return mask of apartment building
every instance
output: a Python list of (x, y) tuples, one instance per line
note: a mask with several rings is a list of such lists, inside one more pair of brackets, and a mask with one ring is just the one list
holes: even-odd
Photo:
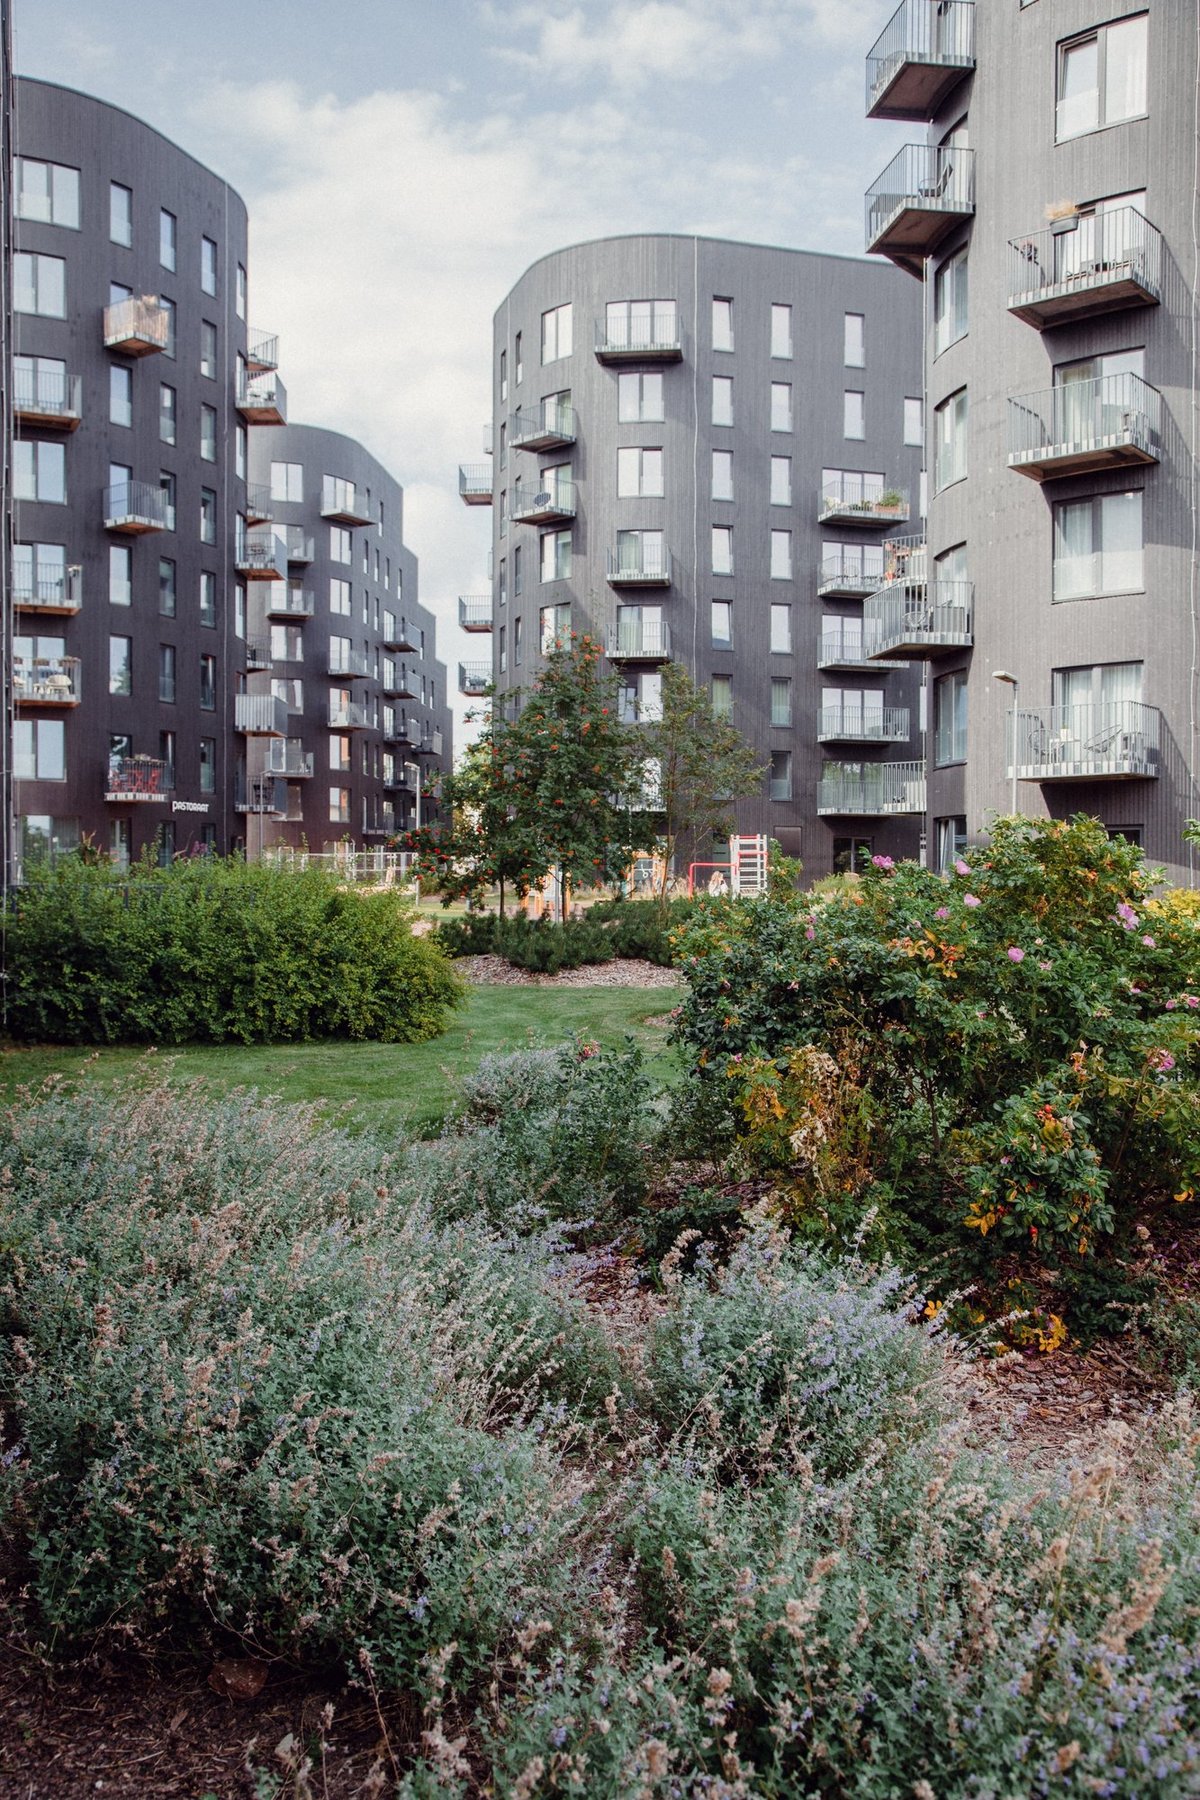
[[(42, 81), (18, 79), (14, 99), (12, 702), (13, 803), (21, 846), (70, 848), (87, 839), (123, 864), (149, 850), (163, 860), (196, 850), (256, 852), (274, 842), (368, 842), (406, 815), (384, 788), (384, 597), (373, 550), (405, 578), (408, 615), (416, 620), (415, 564), (402, 546), (400, 489), (357, 444), (286, 423), (286, 399), (275, 335), (250, 325), (246, 206), (228, 184), (140, 120), (95, 98)], [(376, 495), (356, 537), (372, 535), (367, 565), (343, 572), (357, 623), (353, 651), (371, 670), (341, 682), (332, 667), (334, 586), (305, 587), (304, 568), (324, 569), (331, 551), (325, 477)], [(326, 736), (342, 735), (333, 710), (353, 684), (346, 708), (355, 721), (354, 767), (320, 788), (305, 759), (326, 773)], [(284, 448), (279, 461), (306, 467), (302, 499), (277, 502), (266, 435)], [(424, 614), (428, 667), (435, 694), (421, 716), (449, 752), (443, 685), (437, 690), (431, 618)], [(287, 612), (293, 595), (313, 593), (312, 614)]]
[(927, 824), (931, 854), (943, 864), (1000, 810), (1060, 818), (1084, 810), (1136, 842), (1177, 881), (1195, 879), (1180, 828), (1200, 810), (1194, 777), (1198, 671), (1197, 256), (1193, 232), (1198, 121), (1197, 13), (1191, 0), (905, 0), (867, 57), (867, 114), (914, 123), (914, 137), (871, 186), (866, 199), (867, 248), (924, 283), (930, 488), (927, 533), (905, 573), (864, 604), (874, 657), (927, 657), (932, 675)]
[(917, 855), (925, 820), (924, 731), (920, 664), (867, 656), (863, 603), (923, 529), (921, 295), (908, 276), (870, 261), (687, 236), (622, 236), (568, 247), (534, 262), (496, 310), (486, 459), (459, 470), (463, 501), (492, 507), (491, 590), (460, 597), (460, 623), (492, 651), (460, 667), (460, 688), (470, 694), (494, 682), (501, 695), (532, 680), (545, 650), (571, 630), (597, 636), (621, 678), (621, 705), (630, 720), (655, 717), (665, 662), (680, 660), (769, 765), (761, 794), (737, 803), (737, 830), (768, 833), (803, 859), (810, 876), (856, 865), (863, 850)]

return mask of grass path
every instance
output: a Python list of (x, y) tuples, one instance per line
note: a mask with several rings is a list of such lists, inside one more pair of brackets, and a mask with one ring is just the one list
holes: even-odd
[(571, 988), (496, 986), (473, 988), (449, 1030), (441, 1038), (415, 1045), (331, 1042), (303, 1045), (201, 1047), (152, 1053), (138, 1047), (91, 1049), (49, 1047), (0, 1049), (0, 1097), (8, 1100), (21, 1083), (38, 1083), (50, 1074), (87, 1074), (87, 1078), (113, 1081), (133, 1074), (149, 1055), (171, 1059), (174, 1077), (182, 1082), (201, 1078), (223, 1091), (243, 1084), (291, 1101), (320, 1101), (335, 1112), (345, 1107), (348, 1128), (430, 1127), (453, 1100), (456, 1079), (473, 1069), (485, 1053), (560, 1042), (577, 1031), (606, 1045), (618, 1045), (630, 1034), (646, 1054), (649, 1072), (657, 1086), (670, 1082), (676, 1069), (664, 1026), (645, 1023), (664, 1016), (676, 1002), (676, 993), (664, 988)]

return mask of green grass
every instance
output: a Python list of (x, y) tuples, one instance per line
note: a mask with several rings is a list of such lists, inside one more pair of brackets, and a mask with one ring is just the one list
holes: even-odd
[(85, 1075), (87, 1079), (114, 1081), (135, 1073), (150, 1055), (158, 1068), (169, 1056), (173, 1079), (183, 1082), (201, 1078), (221, 1090), (248, 1085), (288, 1101), (319, 1102), (342, 1116), (350, 1129), (431, 1128), (453, 1102), (456, 1080), (473, 1069), (485, 1053), (560, 1042), (576, 1031), (607, 1045), (618, 1045), (630, 1034), (645, 1052), (650, 1076), (661, 1087), (674, 1078), (675, 1060), (666, 1043), (666, 1026), (645, 1023), (668, 1013), (679, 997), (672, 989), (490, 986), (471, 989), (451, 1028), (441, 1038), (411, 1046), (330, 1042), (306, 1045), (204, 1047), (157, 1053), (138, 1048), (12, 1048), (0, 1050), (0, 1096), (8, 1100), (20, 1083), (38, 1083), (50, 1074)]

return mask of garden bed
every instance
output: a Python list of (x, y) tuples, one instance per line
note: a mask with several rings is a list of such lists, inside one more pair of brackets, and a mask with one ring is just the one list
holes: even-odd
[(581, 988), (682, 988), (682, 981), (677, 972), (640, 959), (618, 958), (606, 963), (589, 964), (576, 969), (567, 969), (553, 975), (538, 973), (519, 968), (500, 956), (486, 954), (458, 958), (455, 965), (456, 970), (470, 985), (530, 985)]

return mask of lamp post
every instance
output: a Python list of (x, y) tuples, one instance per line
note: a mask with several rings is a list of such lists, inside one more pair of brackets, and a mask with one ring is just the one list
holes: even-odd
[[(419, 832), (421, 825), (421, 779), (422, 773), (420, 765), (414, 762), (405, 761), (404, 766), (405, 773), (411, 775), (413, 783), (415, 799), (415, 830)], [(420, 895), (419, 879), (414, 876), (413, 884), (416, 897), (419, 903)]]
[(1019, 681), (1017, 676), (1007, 671), (993, 671), (993, 679), (1011, 686), (1013, 695), (1011, 752), (1012, 758), (1011, 787), (1011, 812), (1014, 817), (1018, 814), (1018, 714)]

